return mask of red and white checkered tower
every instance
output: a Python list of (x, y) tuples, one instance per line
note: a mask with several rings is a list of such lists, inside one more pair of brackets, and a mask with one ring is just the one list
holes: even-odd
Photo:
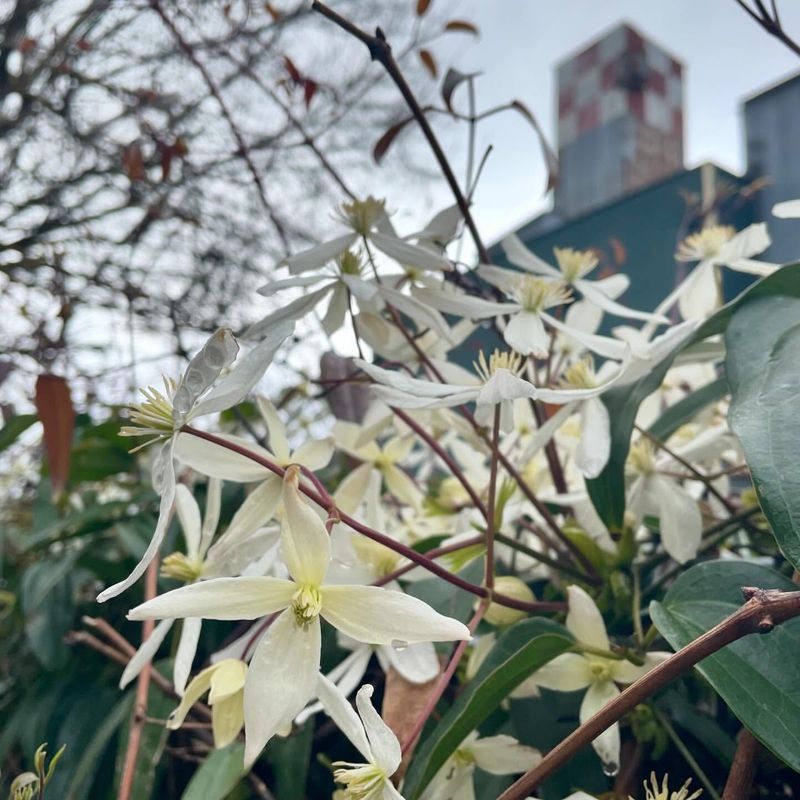
[(555, 210), (565, 217), (573, 217), (632, 191), (646, 186), (681, 170), (683, 166), (682, 64), (628, 25), (623, 24), (558, 67), (558, 116), (559, 182), (555, 192)]

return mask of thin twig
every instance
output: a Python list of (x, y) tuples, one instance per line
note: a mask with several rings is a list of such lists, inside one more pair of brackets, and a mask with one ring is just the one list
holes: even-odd
[(779, 624), (800, 615), (800, 591), (784, 592), (754, 588), (742, 588), (743, 594), (747, 600), (742, 607), (714, 627), (663, 662), (632, 684), (548, 753), (538, 766), (527, 773), (502, 794), (497, 800), (519, 800), (530, 795), (539, 784), (633, 708), (704, 659), (734, 641), (754, 633), (768, 634)]

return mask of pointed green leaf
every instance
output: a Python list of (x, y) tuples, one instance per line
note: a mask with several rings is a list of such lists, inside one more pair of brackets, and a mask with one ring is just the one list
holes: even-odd
[(244, 744), (240, 742), (234, 742), (226, 747), (211, 752), (195, 773), (182, 796), (182, 800), (224, 800), (246, 774), (248, 770), (244, 769)]

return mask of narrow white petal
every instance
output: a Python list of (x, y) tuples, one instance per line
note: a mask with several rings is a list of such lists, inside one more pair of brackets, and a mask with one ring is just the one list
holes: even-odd
[(319, 274), (308, 276), (294, 277), (276, 280), (271, 280), (263, 286), (258, 289), (257, 293), (263, 296), (271, 296), (278, 292), (288, 288), (306, 287), (311, 286), (324, 280), (330, 280), (330, 276), (325, 274)]
[(452, 271), (452, 266), (448, 260), (425, 248), (411, 244), (400, 239), (383, 233), (373, 232), (369, 237), (371, 242), (386, 255), (393, 259), (403, 266), (415, 267), (420, 269), (438, 271)]
[(245, 726), (245, 766), (251, 766), (267, 743), (277, 732), (290, 728), (292, 720), (314, 694), (319, 671), (321, 648), (321, 631), (318, 617), (303, 627), (298, 626), (292, 611), (288, 609), (275, 620), (257, 647), (250, 664), (244, 690)]
[(478, 387), (466, 389), (439, 397), (417, 396), (384, 386), (374, 385), (372, 389), (374, 396), (392, 407), (407, 409), (432, 409), (449, 408), (467, 403), (474, 402), (480, 390)]
[(179, 643), (176, 653), (173, 671), (173, 679), (174, 687), (179, 696), (183, 696), (197, 649), (203, 619), (197, 618), (185, 618), (183, 622)]
[(421, 509), (423, 497), (423, 493), (412, 479), (402, 470), (393, 464), (389, 464), (381, 470), (389, 492), (406, 504), (416, 509)]
[(411, 377), (403, 373), (378, 367), (360, 359), (354, 359), (354, 363), (376, 382), (413, 396), (436, 398), (475, 388), (479, 385), (479, 380), (475, 377), (475, 386), (468, 386), (444, 384)]
[(402, 758), (400, 745), (395, 734), (382, 719), (375, 709), (371, 700), (374, 690), (370, 684), (361, 687), (356, 696), (356, 705), (364, 727), (373, 755), (372, 761), (388, 776), (393, 774), (399, 766)]
[[(581, 724), (585, 723), (589, 718), (619, 695), (619, 689), (610, 681), (603, 681), (591, 685), (584, 696), (579, 713), (579, 717)], [(618, 723), (614, 723), (591, 743), (609, 773), (617, 770), (620, 762), (620, 735)]]
[(617, 299), (630, 287), (630, 279), (625, 273), (617, 273), (591, 282), (594, 287), (608, 297), (613, 299)]
[[(248, 483), (263, 480), (274, 473), (250, 458), (229, 449), (188, 433), (182, 433), (177, 436), (175, 456), (180, 462), (205, 475), (222, 480)], [(219, 438), (245, 448), (258, 456), (274, 461), (272, 454), (249, 440), (242, 437), (223, 434), (216, 434)]]
[(655, 474), (650, 480), (656, 484), (653, 489), (658, 495), (659, 524), (664, 548), (671, 557), (679, 563), (684, 563), (696, 556), (702, 537), (702, 516), (697, 502), (691, 497), (672, 479)]
[(450, 329), (439, 311), (420, 301), (415, 297), (404, 294), (400, 291), (382, 284), (377, 287), (378, 294), (398, 310), (413, 320), (420, 329), (429, 328), (445, 340), (449, 335)]
[(512, 233), (502, 240), (501, 245), (508, 260), (513, 264), (534, 273), (560, 278), (562, 277), (561, 272), (531, 252), (517, 235)]
[(536, 766), (542, 759), (541, 753), (535, 749), (521, 744), (513, 737), (506, 735), (498, 735), (479, 739), (469, 746), (469, 750), (479, 768), (494, 775), (501, 775), (516, 774), (526, 772)]
[(467, 627), (457, 620), (441, 615), (421, 600), (399, 592), (371, 586), (326, 585), (322, 587), (323, 601), (322, 614), (332, 625), (357, 641), (379, 645), (389, 645), (393, 643), (400, 646), (414, 642), (468, 640), (471, 636)]
[(328, 307), (322, 321), (322, 325), (323, 329), (328, 336), (331, 336), (343, 327), (350, 306), (347, 287), (341, 283), (337, 283), (331, 295)]
[(772, 209), (772, 214), (779, 218), (795, 218), (800, 217), (800, 199), (795, 199), (781, 202), (774, 205)]
[(119, 688), (124, 689), (141, 671), (146, 664), (150, 663), (173, 625), (174, 620), (161, 620), (154, 628), (150, 635), (140, 646), (131, 658), (125, 668), (120, 679)]
[(610, 645), (604, 621), (595, 603), (585, 590), (576, 585), (570, 585), (568, 589), (568, 597), (569, 609), (566, 621), (566, 626), (579, 642), (591, 647), (609, 651)]
[(535, 312), (521, 310), (510, 318), (503, 334), (506, 343), (517, 352), (523, 355), (533, 355), (538, 358), (546, 358), (550, 343), (550, 336), (545, 329), (540, 315)]
[(511, 294), (512, 289), (519, 281), (521, 276), (519, 270), (513, 270), (485, 264), (480, 264), (476, 271), (479, 276), (488, 283), (498, 289), (507, 294)]
[(576, 403), (572, 402), (568, 402), (560, 408), (556, 413), (549, 417), (545, 423), (537, 430), (526, 447), (520, 459), (520, 463), (527, 463), (550, 441), (557, 430), (567, 419), (574, 412)]
[(316, 471), (322, 469), (327, 466), (335, 451), (335, 443), (332, 437), (326, 437), (322, 439), (310, 439), (303, 443), (291, 454), (291, 459), (292, 463), (300, 464), (312, 471)]
[(392, 667), (406, 680), (415, 684), (423, 684), (429, 682), (440, 674), (440, 664), (433, 644), (428, 642), (413, 643), (402, 649), (389, 646), (381, 646), (380, 651)]
[(161, 595), (136, 607), (129, 612), (128, 618), (132, 620), (198, 617), (207, 619), (234, 620), (253, 619), (286, 608), (289, 604), (298, 587), (291, 581), (269, 577), (220, 578), (184, 586)]
[(274, 405), (266, 397), (259, 395), (256, 400), (259, 411), (267, 426), (269, 448), (281, 464), (285, 463), (290, 456), (290, 450), (285, 431), (285, 427)]
[(372, 464), (366, 463), (361, 465), (351, 472), (341, 481), (334, 494), (337, 507), (346, 513), (353, 513), (362, 502), (367, 492), (371, 475), (374, 469)]
[(321, 288), (307, 294), (304, 294), (287, 304), (279, 306), (259, 321), (251, 325), (244, 333), (242, 338), (249, 340), (256, 340), (266, 333), (281, 325), (291, 324), (304, 317), (312, 311), (335, 286), (335, 281), (326, 284)]
[(222, 485), (220, 480), (215, 478), (210, 478), (207, 483), (206, 507), (201, 530), (200, 548), (199, 555), (203, 558), (218, 528), (221, 506), (221, 495)]
[(773, 263), (750, 259), (737, 259), (730, 262), (727, 266), (736, 271), (761, 276), (766, 276), (771, 274), (780, 268), (780, 264)]
[(175, 500), (176, 510), (183, 532), (186, 545), (186, 554), (193, 559), (197, 558), (200, 552), (201, 532), (202, 523), (200, 509), (193, 495), (185, 484), (177, 484)]
[(587, 687), (591, 682), (592, 677), (587, 659), (583, 655), (576, 653), (563, 653), (550, 661), (532, 675), (529, 680), (534, 684), (539, 687), (556, 691), (575, 691)]
[(98, 595), (97, 602), (104, 602), (120, 594), (136, 582), (145, 571), (150, 563), (157, 553), (169, 526), (171, 511), (175, 496), (175, 476), (173, 460), (174, 438), (164, 445), (154, 465), (161, 491), (158, 518), (153, 536), (142, 558), (127, 578), (107, 588)]
[(278, 266), (287, 266), (290, 272), (295, 275), (324, 266), (329, 262), (334, 260), (355, 242), (357, 238), (356, 233), (348, 233), (327, 242), (322, 243), (300, 253), (283, 259)]
[(719, 292), (715, 274), (717, 268), (712, 261), (701, 261), (679, 286), (678, 307), (684, 320), (708, 317), (720, 304)]
[(752, 224), (738, 233), (723, 246), (719, 258), (719, 263), (728, 264), (739, 259), (748, 259), (765, 251), (771, 245), (771, 239), (767, 230), (766, 223), (761, 222)]
[(493, 405), (505, 401), (536, 397), (538, 390), (528, 381), (515, 375), (507, 369), (498, 368), (477, 395), (476, 401), (477, 405)]
[(603, 402), (598, 398), (589, 398), (581, 404), (580, 418), (581, 422), (581, 438), (574, 454), (575, 463), (585, 478), (595, 478), (602, 472), (608, 461), (611, 446), (610, 423), (608, 412)]
[(645, 675), (656, 666), (674, 654), (667, 652), (650, 652), (645, 657), (645, 663), (642, 665), (636, 665), (626, 660), (615, 662), (612, 668), (613, 672), (613, 679), (616, 683), (629, 684), (634, 682)]
[(482, 319), (496, 317), (503, 314), (511, 313), (521, 308), (515, 303), (501, 303), (486, 300), (453, 290), (415, 287), (411, 293), (419, 300), (444, 313), (455, 315), (470, 319)]
[(294, 321), (286, 321), (275, 325), (265, 332), (261, 341), (241, 358), (237, 362), (228, 374), (218, 382), (205, 398), (196, 405), (191, 414), (192, 418), (225, 410), (238, 404), (245, 398), (264, 374), (284, 340), (294, 332)]
[(165, 726), (170, 729), (178, 729), (192, 707), (209, 688), (211, 683), (211, 679), (217, 666), (213, 665), (200, 672), (190, 683), (179, 705), (170, 715)]
[(593, 303), (606, 312), (623, 318), (657, 322), (666, 324), (670, 321), (665, 316), (635, 310), (623, 305), (610, 297), (602, 291), (591, 281), (580, 280), (575, 282), (575, 285), (587, 300)]
[(600, 355), (617, 360), (621, 360), (629, 354), (630, 347), (625, 343), (609, 337), (592, 334), (569, 327), (553, 316), (542, 312), (542, 316), (549, 325), (579, 342), (588, 349)]
[(331, 542), (324, 524), (317, 513), (300, 494), (296, 481), (291, 479), (284, 479), (282, 496), (285, 513), (282, 521), (281, 544), (282, 557), (293, 579), (298, 583), (317, 586), (323, 582), (331, 560)]
[(361, 720), (342, 691), (324, 675), (320, 674), (317, 680), (316, 692), (324, 711), (334, 722), (339, 729), (348, 739), (368, 762), (374, 763), (374, 757), (368, 741), (364, 726)]

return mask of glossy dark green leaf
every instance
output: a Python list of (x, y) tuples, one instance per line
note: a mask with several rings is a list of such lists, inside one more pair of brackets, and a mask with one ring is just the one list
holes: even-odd
[(662, 441), (666, 441), (671, 435), (683, 425), (688, 423), (700, 412), (708, 406), (722, 398), (729, 391), (727, 379), (723, 376), (692, 392), (670, 407), (654, 422), (649, 431), (653, 436)]
[(0, 453), (6, 449), (18, 439), (21, 434), (37, 421), (37, 416), (34, 414), (21, 414), (11, 417), (5, 425), (0, 430)]
[(710, 337), (724, 332), (734, 312), (747, 302), (763, 297), (783, 295), (789, 297), (800, 297), (800, 264), (792, 264), (784, 267), (754, 284), (736, 298), (707, 319), (691, 336), (665, 356), (648, 374), (632, 384), (613, 388), (601, 398), (608, 409), (611, 421), (611, 450), (608, 464), (597, 478), (586, 481), (588, 492), (601, 518), (611, 530), (618, 531), (622, 529), (625, 507), (625, 490), (624, 469), (637, 412), (642, 401), (659, 387), (665, 374), (682, 351)]
[(572, 647), (574, 640), (565, 628), (549, 620), (539, 619), (526, 619), (502, 633), (475, 676), (467, 685), (417, 750), (403, 785), (403, 793), (407, 800), (415, 800), (445, 762), (470, 732), (477, 728), (522, 681), (555, 657)]
[(306, 796), (306, 781), (311, 760), (314, 729), (313, 723), (309, 721), (286, 738), (274, 737), (269, 743), (263, 755), (271, 766), (272, 776), (271, 788), (275, 795), (283, 800), (303, 800)]
[(240, 742), (235, 742), (225, 748), (212, 751), (194, 774), (182, 796), (182, 800), (224, 800), (246, 774), (244, 766), (244, 744)]
[(796, 568), (800, 568), (800, 471), (797, 467), (800, 433), (800, 299), (791, 297), (767, 297), (745, 304), (733, 316), (726, 335), (728, 371), (732, 394), (729, 422), (741, 443), (761, 505), (783, 554)]
[[(779, 626), (767, 635), (749, 635), (725, 647), (699, 664), (698, 668), (738, 718), (763, 744), (795, 770), (800, 771), (800, 672), (800, 619), (794, 619)], [(694, 566), (681, 575), (660, 603), (654, 601), (650, 606), (651, 617), (659, 630), (675, 649), (684, 647), (740, 608), (743, 602), (741, 588), (747, 586), (793, 591), (797, 588), (789, 579), (768, 568), (746, 562), (712, 561)]]

